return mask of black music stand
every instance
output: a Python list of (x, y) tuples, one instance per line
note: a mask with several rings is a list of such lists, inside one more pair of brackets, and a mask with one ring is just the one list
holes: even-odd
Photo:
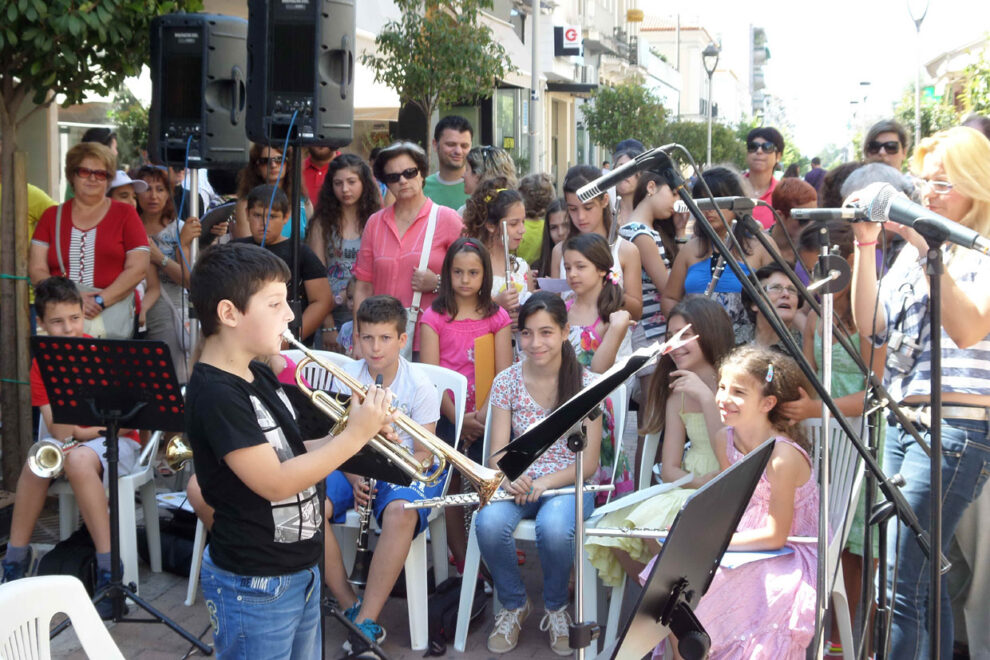
[[(212, 648), (171, 620), (137, 595), (135, 584), (123, 585), (119, 535), (118, 436), (122, 424), (141, 429), (182, 432), (184, 428), (184, 403), (180, 387), (176, 379), (168, 346), (160, 341), (94, 339), (90, 338), (33, 336), (30, 345), (38, 364), (49, 397), (54, 421), (63, 424), (105, 427), (111, 547), (111, 582), (95, 595), (94, 604), (108, 597), (112, 602), (112, 621), (163, 623), (207, 655), (212, 654)], [(154, 618), (124, 618), (126, 596)], [(53, 637), (69, 625), (67, 620), (53, 631)]]
[(677, 636), (679, 652), (688, 660), (700, 659), (707, 656), (710, 639), (692, 611), (708, 588), (772, 453), (775, 441), (770, 439), (692, 494), (675, 519), (629, 621), (611, 645), (605, 648), (598, 657), (613, 660), (639, 660), (661, 641), (671, 630)]

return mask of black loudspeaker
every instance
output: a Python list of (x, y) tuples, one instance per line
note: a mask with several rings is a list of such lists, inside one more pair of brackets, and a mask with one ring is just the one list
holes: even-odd
[(249, 0), (247, 136), (254, 142), (281, 146), (288, 137), (289, 144), (337, 147), (345, 146), (353, 140), (353, 101), (355, 26), (355, 0)]
[(189, 167), (208, 167), (245, 164), (250, 148), (245, 129), (246, 93), (246, 42), (249, 24), (241, 18), (204, 14), (167, 14), (153, 18), (151, 25), (151, 52), (152, 102), (149, 120), (149, 153), (168, 164), (179, 165), (186, 163), (187, 143)]

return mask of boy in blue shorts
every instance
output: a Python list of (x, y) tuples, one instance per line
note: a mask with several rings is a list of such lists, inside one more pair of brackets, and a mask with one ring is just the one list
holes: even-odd
[[(369, 493), (364, 478), (336, 471), (327, 478), (328, 496), (327, 517), (331, 522), (342, 523), (348, 509), (355, 505), (364, 506), (372, 497), (373, 513), (381, 531), (371, 564), (363, 599), (359, 600), (348, 582), (339, 547), (332, 533), (327, 534), (325, 556), (326, 582), (338, 603), (367, 639), (382, 642), (386, 633), (377, 620), (402, 569), (413, 539), (427, 528), (428, 509), (406, 510), (403, 503), (439, 496), (442, 492), (444, 478), (431, 487), (415, 480), (409, 487), (378, 481), (375, 493)], [(379, 375), (395, 397), (394, 405), (432, 434), (440, 415), (440, 398), (435, 386), (417, 366), (401, 357), (400, 352), (408, 338), (406, 332), (406, 310), (396, 298), (380, 295), (364, 299), (356, 314), (355, 343), (359, 344), (364, 358), (344, 368), (364, 385), (371, 385)], [(400, 442), (413, 453), (419, 463), (429, 465), (435, 457), (407, 434), (399, 431)], [(346, 650), (363, 646), (365, 641), (351, 638), (345, 645)], [(341, 393), (349, 393), (343, 385)]]
[[(40, 408), (44, 436), (63, 442), (71, 439), (80, 442), (64, 454), (64, 474), (73, 489), (84, 521), (94, 542), (97, 561), (97, 590), (109, 583), (111, 574), (110, 547), (111, 543), (107, 496), (105, 492), (106, 468), (104, 428), (56, 424), (37, 362), (33, 360), (30, 373), (30, 381), (32, 405)], [(3, 576), (0, 582), (7, 582), (30, 575), (35, 567), (34, 551), (29, 542), (46, 497), (52, 479), (38, 476), (25, 465), (18, 481), (6, 556), (2, 563)], [(83, 331), (84, 317), (82, 296), (74, 283), (63, 277), (49, 277), (39, 283), (35, 290), (35, 308), (39, 326), (51, 337), (85, 337)], [(120, 477), (129, 474), (136, 464), (141, 451), (136, 431), (122, 430), (118, 438)], [(112, 616), (112, 600), (103, 598), (97, 605), (97, 610), (104, 619)]]
[(317, 565), (322, 545), (323, 519), (317, 485), (388, 423), (390, 394), (385, 388), (372, 387), (361, 404), (351, 404), (348, 427), (337, 436), (303, 443), (292, 406), (271, 370), (256, 358), (280, 352), (283, 332), (293, 317), (286, 298), (289, 271), (282, 259), (255, 245), (233, 243), (211, 247), (202, 253), (191, 274), (190, 295), (203, 331), (203, 350), (188, 383), (186, 395), (186, 425), (202, 495), (215, 512), (211, 540), (203, 556), (201, 586), (213, 629), (215, 649), (219, 658), (313, 658), (319, 652), (320, 610), (320, 577)]

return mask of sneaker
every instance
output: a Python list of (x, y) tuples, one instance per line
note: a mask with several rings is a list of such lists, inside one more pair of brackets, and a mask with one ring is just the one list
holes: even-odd
[(20, 562), (12, 562), (5, 560), (1, 563), (2, 567), (2, 577), (0, 577), (0, 584), (12, 581), (33, 575), (37, 567), (37, 558), (35, 549), (29, 545), (26, 556)]
[[(102, 620), (107, 620), (112, 619), (113, 615), (113, 603), (112, 598), (108, 597), (101, 600), (95, 607)], [(111, 570), (97, 570), (97, 574), (94, 593), (99, 593), (101, 589), (110, 583), (111, 579)], [(121, 612), (122, 615), (126, 615), (129, 611), (125, 600)], [(122, 566), (120, 571), (123, 572)]]
[(546, 610), (543, 618), (540, 624), (540, 630), (545, 632), (549, 630), (550, 643), (550, 647), (557, 655), (566, 656), (572, 655), (575, 651), (569, 647), (569, 627), (572, 622), (566, 606), (558, 610)]
[(362, 600), (358, 599), (354, 604), (343, 611), (344, 616), (353, 623), (355, 620), (362, 604)]
[[(347, 640), (343, 643), (342, 647), (345, 652), (349, 654), (353, 652), (353, 649), (362, 649), (367, 647), (369, 639), (380, 645), (386, 639), (386, 633), (384, 628), (371, 619), (367, 618), (363, 622), (355, 624), (361, 632), (361, 637), (359, 637), (353, 632), (349, 632)], [(378, 658), (377, 654), (369, 649), (365, 651), (358, 651), (357, 658)]]
[(532, 606), (528, 599), (522, 608), (512, 610), (506, 609), (500, 610), (496, 616), (494, 628), (488, 639), (487, 648), (494, 653), (506, 653), (512, 650), (517, 646), (522, 624), (531, 612)]

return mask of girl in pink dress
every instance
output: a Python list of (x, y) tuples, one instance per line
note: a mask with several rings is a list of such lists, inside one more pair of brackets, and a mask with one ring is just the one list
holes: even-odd
[[(727, 468), (771, 437), (776, 438), (775, 448), (729, 546), (729, 550), (764, 551), (789, 547), (791, 553), (751, 562), (735, 568), (719, 568), (710, 586), (694, 611), (711, 638), (710, 658), (741, 658), (803, 659), (814, 632), (817, 568), (817, 546), (813, 543), (788, 543), (788, 536), (818, 537), (818, 490), (808, 454), (809, 447), (800, 428), (782, 415), (781, 404), (798, 398), (799, 370), (793, 359), (768, 349), (747, 346), (736, 349), (722, 364), (716, 400), (725, 429), (718, 436), (727, 451), (717, 452)], [(645, 581), (652, 569), (654, 558), (640, 576)]]
[[(475, 351), (494, 351), (494, 367), (492, 377), (509, 366), (512, 361), (510, 318), (508, 312), (494, 301), (491, 295), (493, 272), (489, 252), (478, 238), (459, 238), (451, 245), (446, 254), (441, 270), (440, 289), (430, 308), (422, 315), (420, 361), (438, 365), (460, 373), (466, 377), (468, 384), (460, 442), (453, 438), (455, 413), (454, 403), (449, 394), (444, 394), (441, 404), (441, 419), (437, 427), (437, 435), (451, 443), (473, 460), (480, 462), (488, 395), (476, 397), (475, 363), (482, 358)], [(460, 571), (463, 567), (467, 544), (463, 510), (449, 506), (445, 511), (448, 546)], [(450, 487), (455, 493), (460, 491), (460, 473), (453, 472)], [(476, 341), (487, 335), (492, 337), (487, 341)]]

